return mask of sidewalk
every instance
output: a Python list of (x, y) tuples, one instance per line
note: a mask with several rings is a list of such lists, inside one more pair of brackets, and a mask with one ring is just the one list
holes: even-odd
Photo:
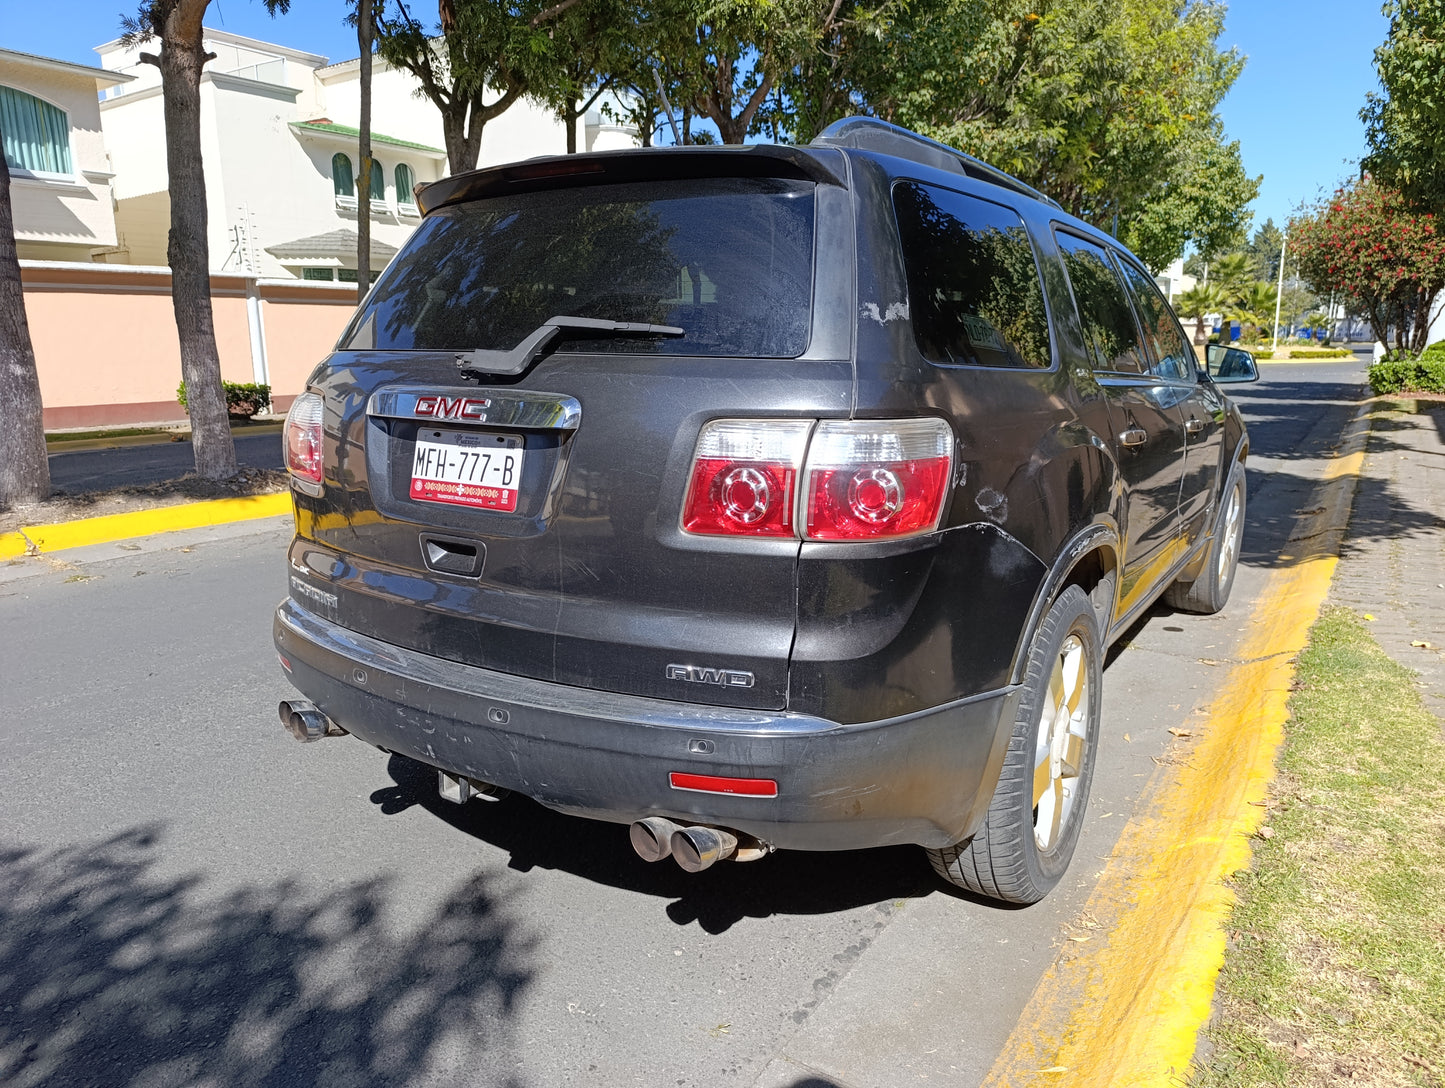
[(1329, 600), (1372, 618), (1369, 631), (1394, 660), (1418, 672), (1426, 705), (1445, 723), (1445, 401), (1416, 401), (1404, 397), (1381, 401), (1375, 411), (1364, 464)]

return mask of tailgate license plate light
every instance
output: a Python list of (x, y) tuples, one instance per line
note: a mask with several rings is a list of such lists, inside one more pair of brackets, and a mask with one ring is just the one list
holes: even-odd
[(520, 436), (492, 433), (422, 430), (417, 436), (409, 497), (417, 500), (513, 513), (517, 508), (524, 456)]

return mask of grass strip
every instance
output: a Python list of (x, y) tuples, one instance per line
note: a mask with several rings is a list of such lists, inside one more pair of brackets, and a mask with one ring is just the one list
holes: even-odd
[(1229, 948), (1220, 978), (1215, 1012), (1191, 1082), (1199, 1088), (1275, 1085), (1445, 1086), (1445, 834), (1445, 740), (1439, 720), (1423, 705), (1411, 671), (1390, 660), (1351, 610), (1331, 607), (1319, 619), (1300, 661), (1279, 767), (1251, 869), (1234, 875), (1239, 903), (1230, 921)]
[(45, 438), (47, 445), (63, 444), (69, 442), (93, 440), (97, 439), (168, 435), (174, 432), (166, 428), (158, 427), (138, 427), (134, 428), (115, 428), (57, 432), (46, 433)]

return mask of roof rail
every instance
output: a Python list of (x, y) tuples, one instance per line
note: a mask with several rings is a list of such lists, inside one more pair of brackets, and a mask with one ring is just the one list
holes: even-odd
[(990, 183), (1033, 198), (1062, 210), (1057, 201), (1022, 181), (968, 154), (896, 125), (873, 118), (854, 116), (835, 121), (811, 142), (815, 146), (849, 147), (897, 156)]

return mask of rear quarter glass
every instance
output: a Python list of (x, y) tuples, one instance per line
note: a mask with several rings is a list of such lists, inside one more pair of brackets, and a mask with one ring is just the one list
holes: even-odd
[(808, 348), (812, 294), (815, 202), (812, 183), (773, 179), (721, 178), (587, 186), (518, 193), (444, 207), (426, 219), (395, 260), (342, 341), (347, 349), (468, 351), (512, 348), (554, 314), (683, 327), (685, 336), (673, 339), (568, 339), (557, 348), (564, 352), (796, 358)]

